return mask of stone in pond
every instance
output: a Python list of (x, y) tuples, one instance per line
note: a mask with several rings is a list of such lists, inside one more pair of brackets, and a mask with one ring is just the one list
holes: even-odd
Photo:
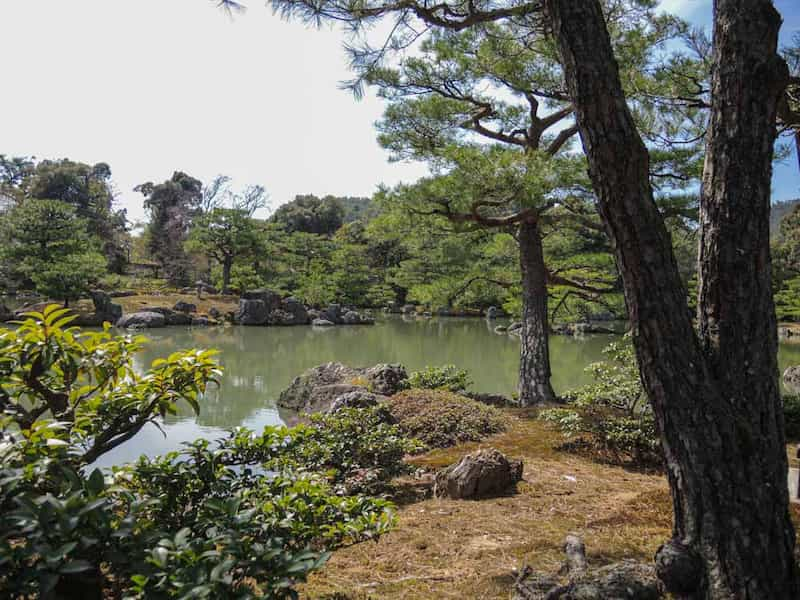
[(141, 311), (125, 315), (118, 320), (116, 325), (120, 328), (159, 328), (166, 326), (166, 320), (163, 314), (157, 312), (145, 311)]

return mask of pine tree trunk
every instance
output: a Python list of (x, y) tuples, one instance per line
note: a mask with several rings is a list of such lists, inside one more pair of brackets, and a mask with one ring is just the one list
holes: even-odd
[(224, 296), (229, 293), (229, 289), (231, 273), (232, 265), (232, 259), (226, 257), (223, 262), (222, 267), (222, 288), (221, 292)]
[(549, 354), (549, 337), (546, 274), (541, 237), (537, 221), (520, 223), (519, 230), (520, 262), (522, 282), (522, 315), (521, 348), (519, 376), (519, 402), (523, 407), (557, 400), (550, 383), (551, 373)]
[(768, 0), (720, 0), (716, 2), (714, 101), (704, 182), (702, 272), (700, 303), (701, 337), (695, 333), (667, 231), (656, 207), (649, 182), (649, 158), (627, 106), (598, 0), (545, 0), (563, 63), (601, 215), (614, 245), (631, 319), (642, 378), (655, 414), (665, 454), (674, 508), (674, 539), (657, 554), (657, 568), (668, 589), (680, 598), (775, 600), (800, 597), (794, 554), (795, 535), (788, 513), (787, 464), (777, 379), (774, 317), (769, 282), (768, 214), (770, 167), (780, 70), (775, 48), (779, 18)]

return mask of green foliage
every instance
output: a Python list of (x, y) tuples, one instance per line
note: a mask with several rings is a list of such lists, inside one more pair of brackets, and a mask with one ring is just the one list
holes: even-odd
[(630, 341), (611, 343), (604, 351), (609, 360), (591, 364), (586, 370), (593, 376), (594, 382), (567, 394), (568, 406), (543, 410), (539, 416), (563, 433), (565, 437), (579, 444), (587, 444), (596, 452), (616, 462), (631, 462), (635, 464), (661, 465), (661, 448), (653, 417), (640, 382), (637, 362)]
[(467, 371), (462, 369), (458, 369), (455, 365), (447, 365), (439, 367), (429, 366), (422, 370), (412, 372), (407, 380), (407, 386), (411, 388), (442, 390), (457, 393), (466, 391), (472, 383), (471, 379)]
[(259, 239), (254, 219), (243, 209), (221, 208), (217, 207), (195, 218), (186, 243), (187, 251), (202, 253), (218, 262), (222, 266), (221, 289), (223, 293), (227, 293), (232, 277), (231, 270), (237, 259), (255, 252), (259, 246)]
[(175, 172), (169, 180), (159, 184), (148, 182), (134, 188), (145, 196), (144, 205), (150, 216), (145, 232), (149, 255), (161, 265), (172, 284), (189, 285), (190, 266), (184, 248), (192, 219), (198, 214), (203, 197), (203, 187), (200, 181), (182, 172)]
[(786, 438), (793, 441), (800, 440), (800, 395), (787, 395), (783, 397), (783, 404)]
[(126, 247), (128, 239), (125, 210), (114, 209), (114, 194), (111, 183), (111, 169), (105, 162), (93, 165), (67, 160), (44, 160), (37, 163), (23, 159), (17, 158), (9, 160), (0, 160), (6, 167), (5, 186), (5, 190), (20, 203), (36, 199), (59, 201), (71, 207), (82, 221), (85, 236), (97, 240), (99, 249), (108, 262), (110, 269), (114, 272), (121, 272), (127, 261)]
[(497, 409), (445, 390), (414, 389), (401, 392), (391, 397), (389, 403), (391, 414), (400, 430), (406, 435), (419, 440), (430, 448), (442, 448), (468, 441), (478, 441), (489, 435), (503, 431), (506, 426), (506, 420), (502, 412)]
[(297, 195), (294, 200), (279, 207), (269, 220), (279, 225), (287, 232), (300, 232), (331, 235), (343, 225), (345, 213), (342, 203), (336, 198), (332, 196), (326, 196), (321, 199), (312, 195)]
[[(136, 375), (131, 358), (141, 348), (142, 338), (113, 338), (107, 332), (87, 333), (69, 327), (65, 311), (50, 307), (42, 314), (33, 314), (17, 329), (0, 333), (0, 403), (3, 413), (0, 435), (0, 587), (13, 597), (93, 597), (113, 591), (126, 597), (191, 598), (295, 598), (294, 585), (323, 564), (333, 548), (380, 536), (395, 522), (391, 505), (384, 500), (334, 493), (333, 486), (363, 489), (402, 470), (402, 455), (413, 448), (376, 408), (365, 413), (354, 409), (315, 418), (310, 425), (295, 428), (267, 427), (260, 436), (242, 429), (213, 444), (201, 439), (176, 452), (115, 468), (111, 477), (85, 465), (131, 437), (143, 424), (174, 410), (177, 402), (185, 401), (198, 410), (206, 385), (220, 373), (209, 351), (180, 352), (154, 362), (148, 373)], [(373, 471), (372, 479), (359, 471)]]
[(37, 292), (48, 298), (63, 300), (67, 303), (83, 294), (106, 271), (106, 260), (98, 250), (97, 239), (87, 235), (87, 221), (77, 216), (76, 209), (60, 200), (33, 200), (23, 201), (0, 219), (0, 255), (3, 261), (9, 264), (16, 277), (24, 281), (31, 281)]

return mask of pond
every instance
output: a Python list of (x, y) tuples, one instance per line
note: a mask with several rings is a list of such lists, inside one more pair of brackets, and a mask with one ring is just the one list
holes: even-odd
[[(475, 391), (501, 393), (510, 396), (516, 387), (519, 346), (518, 338), (493, 333), (494, 326), (505, 322), (470, 318), (442, 318), (406, 320), (400, 317), (383, 317), (373, 326), (332, 327), (328, 328), (286, 327), (167, 328), (145, 332), (149, 342), (137, 359), (137, 368), (144, 369), (155, 359), (179, 349), (196, 348), (216, 348), (225, 371), (220, 387), (209, 390), (202, 404), (201, 414), (196, 418), (187, 406), (182, 406), (179, 415), (168, 417), (163, 425), (166, 437), (155, 427), (146, 428), (134, 439), (101, 458), (98, 464), (107, 465), (133, 460), (143, 453), (155, 455), (179, 448), (181, 443), (201, 437), (213, 439), (223, 436), (226, 429), (238, 426), (259, 430), (265, 425), (283, 423), (275, 401), (282, 390), (304, 370), (325, 362), (338, 361), (353, 366), (369, 366), (383, 362), (400, 362), (410, 371), (429, 365), (454, 364), (470, 373)], [(602, 350), (614, 336), (594, 335), (581, 338), (551, 336), (551, 351), (554, 389), (559, 393), (589, 382), (584, 367), (602, 358)], [(800, 345), (782, 345), (780, 367), (800, 363)]]

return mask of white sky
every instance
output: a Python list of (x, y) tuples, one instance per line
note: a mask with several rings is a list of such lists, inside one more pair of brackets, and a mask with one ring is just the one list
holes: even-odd
[[(219, 173), (233, 176), (237, 186), (256, 182), (268, 188), (273, 206), (288, 201), (298, 193), (370, 196), (380, 182), (412, 181), (426, 172), (420, 164), (389, 164), (375, 140), (374, 121), (380, 117), (383, 104), (372, 96), (357, 102), (337, 84), (350, 77), (339, 30), (314, 31), (300, 24), (283, 22), (258, 0), (245, 0), (251, 10), (231, 20), (205, 0), (0, 0), (0, 54), (5, 60), (4, 85), (0, 95), (0, 153), (110, 163), (120, 202), (132, 220), (143, 219), (142, 197), (131, 189), (140, 182), (165, 180), (180, 169), (206, 182)], [(710, 12), (710, 0), (665, 0), (665, 4), (688, 18)], [(780, 198), (799, 194), (795, 163), (776, 187), (788, 189)]]

